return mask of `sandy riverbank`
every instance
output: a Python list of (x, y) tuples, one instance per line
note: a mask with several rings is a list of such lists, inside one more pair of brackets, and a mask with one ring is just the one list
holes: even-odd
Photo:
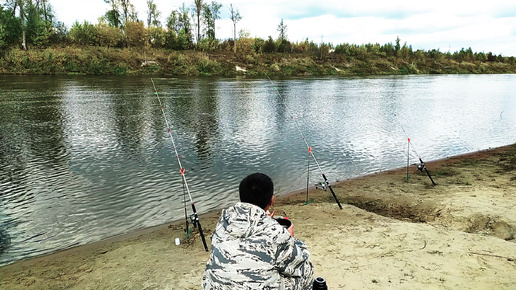
[[(432, 186), (429, 177), (418, 172), (415, 166), (410, 167), (411, 177), (406, 181), (406, 169), (402, 168), (346, 181), (332, 185), (344, 209), (339, 209), (328, 191), (312, 190), (309, 195), (312, 202), (304, 206), (306, 196), (304, 192), (277, 199), (274, 209), (294, 222), (296, 236), (306, 242), (310, 249), (316, 275), (324, 277), (331, 289), (516, 289), (516, 145), (446, 159), (426, 164), (438, 186)], [(204, 250), (197, 232), (179, 246), (173, 245), (176, 237), (184, 238), (183, 224), (161, 226), (120, 237), (5, 266), (0, 268), (0, 289), (200, 289), (201, 278), (208, 255)], [(211, 233), (219, 215), (218, 211), (200, 217), (207, 238)]]

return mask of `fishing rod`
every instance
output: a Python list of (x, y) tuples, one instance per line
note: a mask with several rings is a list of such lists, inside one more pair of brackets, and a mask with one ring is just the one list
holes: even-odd
[[(322, 186), (323, 189), (328, 188), (329, 188), (333, 197), (341, 210), (343, 208), (342, 207), (334, 191), (321, 168), (313, 152), (312, 148), (308, 143), (304, 135), (301, 130), (299, 125), (293, 115), (290, 115), (291, 119), (293, 120), (295, 125), (303, 140), (308, 150), (308, 154), (311, 156), (320, 172), (323, 178), (324, 182)], [(273, 86), (274, 89), (277, 93), (280, 99), (284, 106), (289, 112), (288, 107), (277, 87), (274, 86), (274, 84), (268, 75), (267, 76), (267, 77)]]
[[(422, 172), (423, 172), (423, 169), (427, 174), (432, 183), (433, 187), (434, 186), (436, 185), (434, 181), (426, 167), (425, 164), (420, 156), (417, 152), (415, 148), (408, 135), (403, 126), (399, 121), (396, 114), (393, 114), (397, 123), (399, 124), (406, 136), (408, 141), (408, 151), (409, 151), (410, 147), (411, 147), (421, 163), (417, 165), (418, 170)], [(409, 157), (407, 159), (407, 182), (409, 177), (408, 172), (409, 161)], [(411, 152), (407, 152), (408, 157), (410, 154), (410, 153)]]
[[(180, 169), (179, 170), (182, 177), (183, 187), (183, 191), (188, 194), (192, 209), (193, 213), (191, 217), (193, 228), (198, 227), (199, 231), (204, 247), (205, 251), (208, 252), (208, 248), (198, 215), (188, 185), (185, 173), (185, 169), (182, 165), (172, 133), (170, 128), (169, 123), (164, 110), (164, 107), (159, 96), (158, 90), (157, 90), (154, 82), (152, 78), (151, 79), (152, 83), (163, 115), (174, 150), (177, 158), (178, 164)], [(185, 197), (184, 196), (185, 207), (186, 231), (188, 230), (188, 222)], [(187, 235), (188, 238), (189, 231)]]

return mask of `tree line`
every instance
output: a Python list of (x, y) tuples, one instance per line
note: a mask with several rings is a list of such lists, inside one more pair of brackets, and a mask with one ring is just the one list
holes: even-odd
[[(381, 44), (377, 43), (357, 44), (344, 43), (335, 45), (331, 43), (315, 43), (308, 39), (291, 43), (288, 39), (288, 28), (282, 18), (278, 25), (275, 39), (270, 34), (266, 40), (259, 37), (251, 37), (249, 32), (237, 29), (237, 25), (242, 19), (242, 15), (231, 3), (228, 8), (233, 27), (233, 38), (223, 40), (216, 37), (216, 23), (221, 17), (222, 4), (215, 1), (195, 0), (190, 4), (184, 3), (168, 15), (165, 22), (161, 23), (161, 13), (153, 0), (147, 0), (146, 19), (142, 21), (130, 0), (103, 0), (108, 6), (107, 12), (100, 16), (97, 23), (84, 22), (76, 22), (68, 29), (62, 22), (58, 21), (53, 8), (48, 0), (0, 0), (0, 62), (4, 58), (3, 71), (9, 71), (9, 67), (17, 66), (17, 60), (26, 58), (21, 54), (15, 53), (7, 57), (6, 52), (20, 50), (54, 50), (45, 52), (45, 58), (47, 62), (64, 53), (67, 48), (102, 48), (102, 55), (97, 55), (97, 59), (103, 59), (100, 63), (109, 62), (111, 67), (122, 67), (130, 62), (128, 57), (123, 59), (124, 64), (116, 64), (118, 58), (107, 52), (111, 49), (124, 49), (129, 48), (139, 52), (154, 50), (154, 57), (162, 57), (171, 68), (176, 63), (183, 63), (183, 56), (179, 55), (177, 61), (163, 55), (168, 52), (198, 51), (211, 53), (211, 58), (206, 59), (206, 55), (189, 54), (187, 63), (179, 73), (191, 73), (192, 69), (185, 69), (186, 65), (196, 66), (201, 73), (216, 74), (231, 74), (231, 66), (235, 64), (253, 66), (257, 75), (270, 70), (285, 74), (324, 74), (339, 67), (340, 73), (362, 74), (421, 73), (449, 73), (449, 67), (455, 65), (453, 61), (463, 62), (462, 68), (456, 67), (454, 71), (476, 73), (493, 72), (492, 66), (481, 65), (485, 62), (507, 63), (512, 69), (495, 69), (500, 72), (514, 71), (515, 58), (481, 52), (475, 52), (470, 48), (464, 48), (455, 52), (442, 52), (437, 49), (427, 50), (414, 50), (411, 45), (402, 44), (399, 37), (392, 43)], [(275, 58), (280, 54), (286, 54), (290, 61), (285, 62)], [(335, 64), (327, 67), (322, 63), (329, 60)], [(74, 62), (72, 71), (82, 71), (77, 66)], [(130, 70), (136, 70), (139, 63), (133, 63)], [(466, 62), (477, 62), (473, 67)], [(43, 60), (42, 56), (30, 55)], [(223, 57), (215, 57), (222, 52)]]
[[(197, 0), (190, 6), (184, 3), (177, 9), (171, 12), (163, 26), (159, 19), (161, 14), (153, 0), (147, 0), (147, 13), (146, 21), (139, 18), (134, 6), (130, 0), (103, 0), (109, 6), (109, 10), (99, 18), (98, 23), (91, 23), (87, 21), (74, 23), (68, 30), (63, 23), (58, 21), (52, 6), (48, 0), (5, 0), (0, 3), (0, 49), (20, 45), (25, 51), (28, 47), (43, 48), (55, 45), (85, 45), (115, 47), (121, 48), (134, 46), (139, 47), (147, 46), (183, 50), (200, 47), (207, 48), (214, 48), (221, 43), (216, 38), (216, 21), (220, 19), (222, 4), (212, 1)], [(236, 31), (236, 25), (242, 18), (238, 10), (230, 5), (231, 18)]]

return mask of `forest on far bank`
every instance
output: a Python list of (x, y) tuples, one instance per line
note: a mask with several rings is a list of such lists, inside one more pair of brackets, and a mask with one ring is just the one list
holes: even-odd
[(278, 26), (277, 37), (270, 36), (266, 39), (251, 37), (249, 33), (242, 30), (237, 34), (237, 24), (242, 18), (237, 9), (230, 5), (231, 19), (234, 25), (234, 38), (222, 40), (215, 38), (215, 21), (220, 18), (221, 4), (214, 1), (206, 3), (200, 0), (194, 0), (194, 5), (189, 8), (184, 4), (169, 15), (164, 29), (158, 21), (159, 12), (152, 0), (148, 0), (149, 9), (146, 24), (138, 18), (129, 0), (104, 0), (111, 5), (111, 9), (99, 19), (98, 23), (77, 22), (69, 29), (56, 19), (51, 5), (44, 0), (8, 0), (5, 5), (0, 5), (0, 74), (99, 75), (153, 74), (166, 75), (207, 75), (232, 76), (242, 74), (254, 76), (269, 75), (295, 76), (326, 75), (354, 76), (408, 74), (461, 74), (516, 73), (516, 63), (515, 58), (474, 51), (470, 47), (454, 52), (442, 52), (438, 50), (415, 50), (406, 43), (402, 44), (399, 36), (391, 43), (348, 44), (316, 43), (308, 39), (300, 42), (288, 41), (287, 28), (282, 19)]

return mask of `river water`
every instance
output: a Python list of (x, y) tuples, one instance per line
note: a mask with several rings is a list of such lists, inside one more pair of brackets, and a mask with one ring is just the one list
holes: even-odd
[[(184, 218), (184, 191), (172, 140), (177, 148), (198, 213), (227, 206), (238, 200), (238, 183), (245, 175), (260, 171), (271, 176), (279, 195), (306, 187), (307, 166), (310, 159), (310, 184), (322, 181), (321, 170), (331, 182), (407, 165), (407, 137), (411, 137), (410, 159), (415, 162), (418, 156), (427, 161), (509, 144), (516, 142), (516, 75), (445, 75), (441, 76), (406, 76), (363, 78), (338, 78), (334, 77), (277, 79), (219, 78), (154, 78), (157, 96), (149, 77), (19, 76), (0, 76), (0, 265)], [(311, 147), (320, 168), (309, 158), (307, 144)], [(170, 126), (172, 139), (168, 133), (166, 121)], [(163, 103), (164, 117), (159, 102)]]

